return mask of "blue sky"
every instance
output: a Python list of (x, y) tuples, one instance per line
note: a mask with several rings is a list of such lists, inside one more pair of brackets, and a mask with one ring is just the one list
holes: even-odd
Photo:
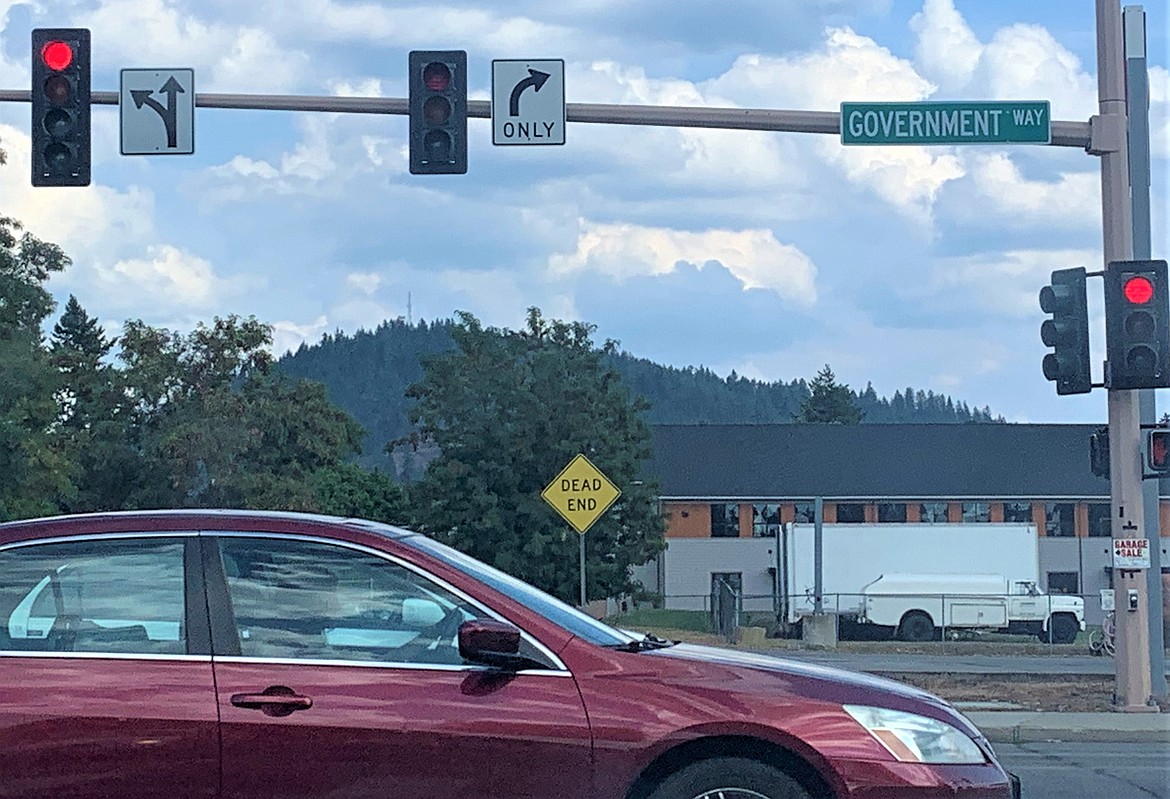
[[(1061, 398), (1042, 376), (1037, 293), (1053, 268), (1102, 266), (1099, 161), (1072, 147), (842, 147), (834, 136), (571, 124), (564, 147), (492, 147), (490, 120), (470, 120), (470, 169), (464, 176), (412, 176), (407, 172), (406, 117), (198, 109), (194, 156), (121, 157), (116, 106), (94, 107), (94, 185), (83, 190), (30, 187), (27, 104), (0, 103), (0, 140), (10, 159), (0, 171), (0, 211), (67, 249), (75, 264), (50, 285), (60, 301), (72, 293), (113, 332), (128, 318), (184, 330), (217, 314), (253, 314), (276, 327), (277, 351), (408, 314), (429, 321), (467, 309), (487, 324), (517, 328), (533, 304), (550, 317), (589, 321), (636, 356), (767, 380), (809, 378), (826, 362), (854, 389), (933, 389), (1017, 421), (1104, 421), (1105, 394)], [(738, 3), (593, 0), (375, 3), (345, 0), (0, 0), (0, 89), (29, 86), (29, 29), (42, 26), (85, 26), (93, 30), (94, 88), (115, 91), (123, 67), (192, 67), (198, 92), (405, 97), (409, 49), (467, 49), (471, 95), (489, 100), (492, 59), (565, 59), (567, 101), (835, 111), (843, 100), (1048, 99), (1054, 119), (1085, 121), (1096, 111), (1095, 17), (1092, 0), (742, 0)], [(1146, 2), (1152, 103), (1154, 256), (1166, 258), (1170, 116), (1166, 3)], [(1099, 281), (1089, 280), (1097, 379), (1104, 348)]]

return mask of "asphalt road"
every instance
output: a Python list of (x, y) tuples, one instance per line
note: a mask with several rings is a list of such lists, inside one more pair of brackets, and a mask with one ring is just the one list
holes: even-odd
[(1170, 746), (1163, 744), (1048, 743), (1006, 744), (994, 744), (1002, 764), (1022, 779), (1022, 799), (1170, 799)]
[[(776, 657), (794, 659), (858, 671), (885, 673), (929, 673), (1111, 675), (1116, 673), (1113, 658), (1087, 655), (1043, 656), (890, 654), (833, 652), (820, 650), (777, 650), (767, 652)], [(1170, 659), (1166, 671), (1170, 675)]]

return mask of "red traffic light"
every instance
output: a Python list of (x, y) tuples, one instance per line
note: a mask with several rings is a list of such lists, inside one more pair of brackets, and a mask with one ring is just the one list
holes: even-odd
[(46, 66), (53, 71), (60, 71), (65, 69), (73, 63), (74, 55), (72, 46), (64, 41), (55, 40), (46, 43), (41, 50), (41, 57)]
[(427, 64), (423, 71), (423, 82), (426, 88), (431, 91), (441, 92), (446, 90), (451, 82), (452, 75), (449, 67), (444, 63), (435, 61)]
[(1150, 469), (1157, 472), (1165, 472), (1170, 471), (1170, 430), (1152, 430), (1148, 435), (1147, 461)]
[(1126, 280), (1123, 286), (1123, 293), (1127, 301), (1132, 304), (1144, 305), (1150, 301), (1154, 294), (1154, 287), (1149, 278), (1142, 276), (1136, 276)]

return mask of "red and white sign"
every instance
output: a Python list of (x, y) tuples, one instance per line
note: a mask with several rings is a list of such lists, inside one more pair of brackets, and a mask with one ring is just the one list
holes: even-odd
[(1113, 568), (1118, 569), (1148, 569), (1150, 565), (1149, 540), (1141, 537), (1141, 539), (1113, 539)]

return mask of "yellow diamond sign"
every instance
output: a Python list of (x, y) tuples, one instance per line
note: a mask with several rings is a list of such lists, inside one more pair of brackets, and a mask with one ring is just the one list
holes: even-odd
[(582, 454), (578, 454), (542, 492), (541, 496), (582, 535), (613, 503), (620, 495), (620, 490)]

